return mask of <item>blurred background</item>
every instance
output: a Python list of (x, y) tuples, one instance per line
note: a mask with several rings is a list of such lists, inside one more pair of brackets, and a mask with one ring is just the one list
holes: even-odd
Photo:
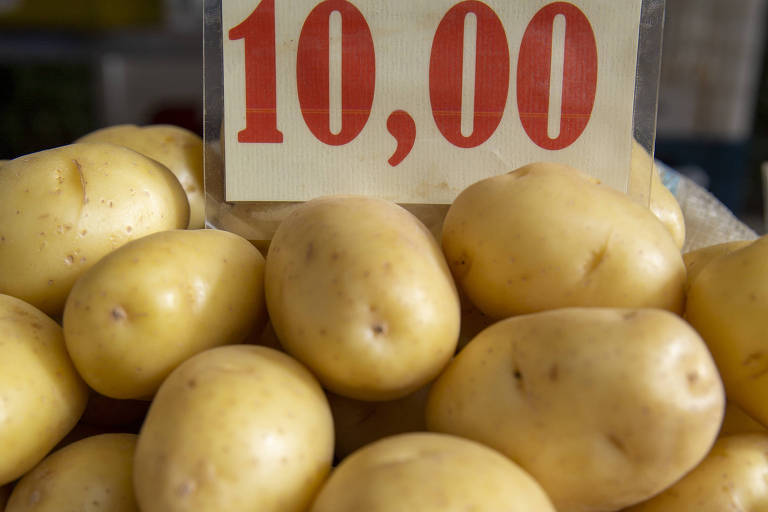
[[(69, 143), (96, 128), (123, 123), (172, 123), (202, 134), (202, 0), (0, 0), (0, 160)], [(761, 167), (768, 159), (768, 55), (765, 50), (768, 0), (667, 0), (657, 131), (656, 158), (705, 187), (754, 230), (764, 234), (766, 224)]]

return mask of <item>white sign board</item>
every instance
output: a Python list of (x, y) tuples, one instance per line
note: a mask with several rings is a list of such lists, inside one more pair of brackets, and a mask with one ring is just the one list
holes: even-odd
[(401, 203), (449, 203), (467, 185), (535, 161), (557, 161), (582, 169), (621, 191), (627, 191), (633, 131), (633, 113), (642, 0), (578, 0), (571, 2), (476, 0), (222, 0), (221, 7), (224, 106), (221, 138), (226, 161), (225, 201), (304, 201), (318, 196), (338, 193), (375, 195)]

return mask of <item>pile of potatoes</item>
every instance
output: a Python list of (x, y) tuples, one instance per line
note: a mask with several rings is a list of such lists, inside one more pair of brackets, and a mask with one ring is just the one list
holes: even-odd
[[(685, 225), (675, 200), (655, 178), (650, 209), (563, 164), (537, 163), (471, 185), (454, 200), (437, 237), (404, 208), (382, 199), (354, 196), (319, 197), (298, 207), (280, 224), (265, 256), (248, 241), (227, 231), (203, 229), (202, 142), (189, 132), (170, 126), (120, 126), (94, 132), (73, 144), (0, 163), (0, 511), (13, 512), (82, 510), (103, 511), (426, 512), (768, 511), (768, 241), (768, 237), (681, 254)], [(636, 153), (632, 165), (650, 165), (647, 155)]]

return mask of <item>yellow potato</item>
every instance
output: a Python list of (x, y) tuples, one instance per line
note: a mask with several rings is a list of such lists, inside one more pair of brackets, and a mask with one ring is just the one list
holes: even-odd
[(157, 233), (129, 243), (105, 257), (82, 276), (74, 286), (66, 303), (63, 320), (65, 341), (74, 363), (87, 383), (97, 392), (113, 398), (132, 399), (150, 397), (173, 368), (194, 354), (211, 347), (242, 342), (264, 315), (263, 282), (264, 258), (248, 241), (232, 233), (213, 230), (177, 230)]
[(186, 194), (190, 207), (189, 229), (196, 229), (205, 227), (205, 201), (203, 183), (203, 141), (198, 135), (186, 129), (171, 125), (152, 125), (140, 127), (135, 125), (118, 125), (99, 129), (82, 137), (76, 142), (89, 142), (110, 143), (126, 147), (155, 160), (169, 168), (180, 182)]
[(493, 447), (514, 460), (543, 486), (559, 512), (611, 512), (653, 496), (693, 468), (706, 454), (715, 439), (723, 416), (724, 400), (723, 387), (707, 348), (695, 331), (677, 316), (662, 310), (643, 309), (571, 308), (510, 318), (487, 328), (466, 346), (432, 386), (426, 413), (428, 429), (470, 438)]
[(5, 512), (50, 512), (83, 511), (139, 512), (133, 493), (132, 477), (133, 459), (137, 436), (133, 434), (103, 434), (78, 441), (51, 454), (20, 480), (13, 490)]
[(319, 494), (309, 512), (463, 512), (555, 512), (554, 508), (538, 484), (520, 468), (500, 454), (478, 443), (452, 436), (430, 433), (412, 433), (389, 437), (364, 447), (347, 457), (333, 472)]
[(721, 256), (725, 255), (745, 247), (754, 241), (732, 241), (705, 247), (683, 254), (683, 259), (686, 266), (687, 272), (686, 290), (690, 289), (690, 285), (704, 267), (708, 264)]
[(719, 436), (722, 437), (737, 434), (760, 433), (766, 433), (766, 428), (745, 412), (737, 405), (729, 401), (726, 405), (725, 413)]
[(72, 286), (79, 275), (102, 257), (126, 242), (157, 231), (187, 227), (189, 207), (182, 188), (171, 172), (164, 166), (131, 150), (113, 145), (84, 143), (48, 150), (18, 158), (5, 164), (0, 175), (0, 292), (20, 298), (51, 315), (59, 315)]
[(768, 425), (768, 314), (768, 236), (764, 236), (745, 247), (720, 257), (703, 267), (689, 288), (686, 312), (687, 319), (698, 331), (706, 342), (717, 364), (729, 398), (762, 424)]
[(642, 504), (629, 508), (625, 512), (762, 512), (768, 510), (768, 434), (747, 434), (736, 436), (720, 438), (704, 461), (677, 483), (657, 496)]
[(56, 444), (74, 427), (86, 406), (88, 390), (76, 372), (66, 352), (61, 329), (55, 322), (33, 307), (13, 297), (0, 294), (0, 486), (17, 479), (43, 459)]
[(327, 389), (344, 396), (362, 400), (393, 400), (414, 391), (436, 377), (455, 351), (459, 332), (460, 308), (458, 296), (440, 248), (429, 231), (408, 212), (394, 204), (381, 199), (350, 196), (337, 196), (312, 200), (299, 207), (283, 221), (272, 240), (266, 261), (265, 280), (266, 299), (272, 325), (284, 349), (309, 367)]
[(683, 213), (674, 195), (664, 185), (660, 178), (658, 168), (652, 162), (649, 154), (637, 141), (633, 141), (630, 170), (633, 175), (648, 172), (651, 168), (650, 209), (669, 231), (679, 249), (683, 247), (685, 240), (685, 225)]
[(327, 394), (334, 420), (335, 430), (335, 457), (342, 459), (359, 448), (385, 437), (401, 433), (422, 431), (426, 430), (425, 411), (429, 389), (428, 385), (398, 400), (379, 402), (365, 402), (344, 397), (331, 393)]
[(214, 348), (192, 357), (176, 369), (165, 381), (156, 395), (140, 434), (135, 458), (134, 481), (137, 499), (142, 512), (215, 512), (230, 511), (297, 512), (304, 511), (329, 471), (333, 452), (333, 421), (324, 393), (314, 377), (300, 364), (285, 354), (266, 347), (240, 345)]
[(447, 260), (458, 283), (474, 304), (486, 315), (498, 320), (513, 315), (574, 306), (631, 307), (654, 307), (682, 313), (684, 295), (685, 269), (680, 252), (667, 230), (650, 211), (619, 192), (599, 184), (579, 171), (559, 164), (539, 163), (526, 166), (511, 173), (482, 180), (465, 189), (452, 204), (444, 223), (442, 241)]

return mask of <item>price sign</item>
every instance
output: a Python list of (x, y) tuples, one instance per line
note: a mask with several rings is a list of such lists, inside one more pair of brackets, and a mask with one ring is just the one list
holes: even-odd
[(506, 172), (533, 161), (557, 161), (581, 168), (621, 191), (627, 191), (633, 132), (633, 114), (642, 0), (575, 0), (571, 2), (489, 0), (223, 0), (221, 6), (224, 106), (221, 138), (226, 158), (225, 201), (303, 201), (325, 194), (370, 194), (402, 203), (450, 203), (465, 186), (486, 177)]

